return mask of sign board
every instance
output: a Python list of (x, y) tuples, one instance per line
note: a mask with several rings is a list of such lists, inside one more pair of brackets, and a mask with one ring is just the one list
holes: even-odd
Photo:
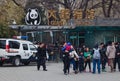
[(29, 8), (25, 18), (25, 21), (27, 25), (40, 25), (41, 21), (41, 16), (37, 8), (33, 9), (31, 9)]
[(70, 39), (76, 39), (78, 37), (76, 36), (70, 36)]
[[(55, 26), (59, 26), (68, 25), (68, 22), (70, 23), (69, 25), (73, 25), (74, 24), (73, 21), (71, 22), (71, 11), (68, 9), (62, 9), (58, 12), (60, 13), (58, 14), (60, 19), (58, 19), (56, 15), (57, 13), (57, 11), (55, 10), (48, 10), (48, 25)], [(84, 11), (81, 9), (76, 9), (78, 10), (73, 10), (73, 14), (72, 12), (73, 16), (72, 19), (77, 20), (87, 19), (92, 20), (96, 17), (94, 15), (95, 13), (94, 9), (90, 9), (86, 10), (85, 14), (86, 14), (85, 18), (83, 17)], [(83, 21), (81, 24), (84, 24), (84, 23)], [(88, 24), (90, 23), (86, 23), (86, 21), (85, 24)]]

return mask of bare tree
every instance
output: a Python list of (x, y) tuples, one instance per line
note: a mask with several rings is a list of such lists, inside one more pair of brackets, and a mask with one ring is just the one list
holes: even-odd
[(12, 0), (17, 6), (21, 6), (21, 7), (25, 8), (25, 7), (27, 0)]
[[(61, 5), (65, 8), (69, 9), (71, 12), (71, 14), (73, 10), (76, 9), (82, 9), (84, 14), (83, 17), (83, 18), (85, 17), (85, 13), (87, 9), (97, 9), (97, 13), (100, 9), (102, 10), (102, 13), (98, 13), (99, 14), (103, 14), (104, 17), (110, 17), (117, 14), (118, 15), (120, 14), (120, 10), (119, 5), (120, 7), (119, 3), (120, 5), (120, 0), (17, 0), (13, 0), (19, 7), (20, 5), (24, 7), (25, 9), (31, 5), (38, 5), (38, 6), (42, 5), (47, 9), (54, 9), (58, 10), (59, 6), (60, 5)], [(91, 2), (92, 1), (92, 4), (90, 4)], [(25, 4), (22, 4), (23, 3)]]
[(108, 0), (110, 1), (106, 0), (102, 0), (102, 5), (103, 13), (105, 17), (110, 17), (113, 4), (113, 0)]

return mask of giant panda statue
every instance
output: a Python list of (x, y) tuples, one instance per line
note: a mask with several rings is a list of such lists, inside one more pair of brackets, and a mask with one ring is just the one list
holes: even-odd
[(28, 12), (25, 18), (25, 21), (27, 25), (39, 25), (41, 23), (41, 19), (40, 15), (38, 11), (38, 9), (28, 9)]

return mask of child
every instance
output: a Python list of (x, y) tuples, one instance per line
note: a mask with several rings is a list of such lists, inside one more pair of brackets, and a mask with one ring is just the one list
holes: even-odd
[(84, 71), (84, 56), (82, 52), (80, 52), (79, 57), (78, 66), (79, 64), (79, 72), (82, 73), (80, 72)]
[(86, 67), (88, 63), (89, 67), (89, 72), (91, 72), (91, 52), (90, 52), (88, 47), (86, 47), (86, 49), (84, 53), (85, 60), (85, 64), (84, 68), (85, 66), (84, 71), (86, 71)]

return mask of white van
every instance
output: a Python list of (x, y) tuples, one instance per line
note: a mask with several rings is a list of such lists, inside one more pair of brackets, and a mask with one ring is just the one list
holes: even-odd
[(31, 61), (35, 61), (35, 55), (37, 51), (35, 46), (34, 46), (32, 42), (24, 40), (13, 39), (1, 38), (0, 39), (0, 66), (1, 66), (5, 63), (11, 63), (16, 66), (19, 66), (21, 62), (22, 63), (26, 65), (28, 65)]

